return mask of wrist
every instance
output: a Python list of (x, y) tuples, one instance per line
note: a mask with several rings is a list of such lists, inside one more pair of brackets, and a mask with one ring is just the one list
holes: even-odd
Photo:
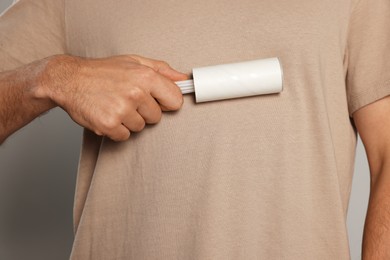
[(55, 55), (39, 61), (38, 70), (34, 92), (36, 98), (50, 102), (55, 106), (59, 106), (63, 107), (67, 95), (71, 90), (72, 81), (76, 78), (77, 73), (79, 72), (80, 66), (81, 58), (68, 55)]

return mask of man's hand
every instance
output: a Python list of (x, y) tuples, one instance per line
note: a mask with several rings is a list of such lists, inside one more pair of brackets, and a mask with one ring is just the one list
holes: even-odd
[(354, 113), (353, 117), (367, 153), (370, 168), (371, 182), (370, 198), (365, 225), (363, 243), (362, 253), (363, 260), (381, 260), (390, 259), (390, 165), (390, 96), (363, 107)]
[[(12, 112), (12, 107), (4, 107), (0, 102), (1, 137), (5, 138), (40, 114), (57, 105), (63, 108), (75, 122), (93, 131), (97, 134), (107, 136), (114, 140), (119, 141), (128, 139), (131, 131), (141, 131), (146, 123), (151, 124), (157, 123), (161, 119), (162, 111), (177, 110), (182, 106), (183, 100), (180, 90), (172, 81), (185, 80), (187, 76), (174, 70), (165, 62), (149, 59), (134, 55), (128, 55), (99, 59), (86, 59), (64, 55), (58, 55), (26, 66), (18, 70), (0, 74), (0, 100), (9, 100), (5, 103), (21, 106), (27, 105), (28, 112), (16, 106)], [(8, 114), (13, 114), (14, 118), (7, 118)], [(32, 108), (38, 111), (31, 113)], [(15, 122), (9, 122), (16, 118)], [(9, 102), (10, 98), (15, 100)], [(19, 86), (9, 86), (13, 84)]]

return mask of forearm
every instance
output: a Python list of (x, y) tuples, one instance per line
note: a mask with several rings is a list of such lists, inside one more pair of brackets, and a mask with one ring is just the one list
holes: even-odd
[(42, 74), (51, 58), (40, 60), (17, 69), (0, 73), (0, 144), (10, 135), (43, 113), (56, 106), (55, 103), (50, 100), (47, 96), (43, 94), (42, 87)]
[(375, 260), (390, 259), (390, 188), (390, 164), (388, 159), (378, 171), (377, 177), (371, 184), (371, 188), (369, 204), (367, 214), (364, 231), (362, 254), (364, 260), (368, 260), (375, 259)]

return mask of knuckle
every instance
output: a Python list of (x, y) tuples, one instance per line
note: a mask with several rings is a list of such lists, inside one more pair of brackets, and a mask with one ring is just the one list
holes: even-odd
[(141, 74), (143, 79), (146, 80), (153, 80), (156, 76), (156, 71), (152, 68), (145, 66), (143, 66), (141, 70)]
[(132, 100), (139, 101), (144, 99), (146, 95), (145, 91), (138, 87), (135, 87), (128, 90), (128, 97)]
[(101, 121), (101, 124), (103, 128), (109, 131), (111, 131), (115, 129), (120, 123), (120, 122), (121, 121), (114, 117), (106, 117), (105, 119)]

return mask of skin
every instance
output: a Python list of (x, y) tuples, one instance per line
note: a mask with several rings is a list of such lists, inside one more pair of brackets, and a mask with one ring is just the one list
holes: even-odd
[(365, 223), (363, 240), (362, 255), (363, 260), (381, 260), (390, 259), (390, 249), (389, 245), (390, 239), (390, 130), (390, 96), (359, 109), (352, 115), (365, 148), (369, 162), (371, 182), (370, 183), (370, 195), (368, 209)]
[(99, 59), (86, 59), (64, 55), (57, 55), (35, 62), (14, 70), (0, 73), (0, 126), (0, 144), (4, 141), (7, 137), (43, 113), (57, 106), (63, 108), (76, 123), (93, 131), (97, 134), (107, 136), (116, 141), (123, 141), (128, 139), (132, 131), (137, 132), (142, 130), (146, 124), (154, 124), (159, 122), (163, 111), (172, 111), (180, 109), (183, 103), (183, 98), (180, 90), (173, 81), (185, 80), (189, 77), (173, 69), (165, 62), (149, 59), (135, 55), (128, 55)]

